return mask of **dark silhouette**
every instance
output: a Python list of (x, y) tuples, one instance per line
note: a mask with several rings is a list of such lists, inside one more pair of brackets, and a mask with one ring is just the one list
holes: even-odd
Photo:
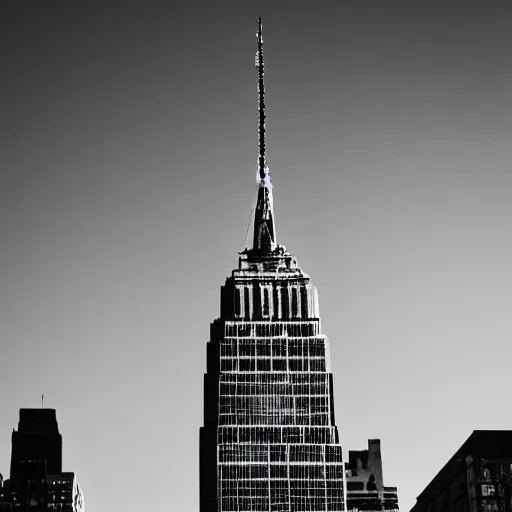
[(83, 512), (83, 496), (74, 473), (62, 472), (62, 438), (59, 432), (55, 409), (21, 409), (19, 422), (17, 431), (13, 430), (10, 478), (4, 482), (0, 490), (0, 510), (12, 510), (8, 507), (20, 512), (43, 510), (47, 511), (52, 509), (73, 512)]
[(512, 486), (511, 482), (512, 460), (512, 431), (480, 431), (473, 432), (466, 441), (438, 473), (417, 498), (417, 502), (410, 512), (478, 512), (482, 511), (499, 512), (510, 512), (512, 508)]

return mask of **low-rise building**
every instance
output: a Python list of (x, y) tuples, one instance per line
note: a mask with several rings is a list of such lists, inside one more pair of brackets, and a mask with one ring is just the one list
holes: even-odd
[(398, 512), (398, 505), (397, 488), (384, 485), (383, 477), (380, 439), (370, 439), (368, 442), (368, 449), (356, 451), (349, 451), (348, 462), (346, 466), (347, 498), (347, 512), (369, 511), (374, 512), (389, 511)]

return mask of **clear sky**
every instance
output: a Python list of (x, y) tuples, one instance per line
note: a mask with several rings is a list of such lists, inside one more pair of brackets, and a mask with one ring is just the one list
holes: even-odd
[(337, 422), (344, 449), (363, 449), (369, 436), (382, 439), (385, 484), (398, 486), (401, 510), (408, 511), (419, 493), (473, 429), (512, 428), (512, 413), (509, 406), (512, 306), (512, 4), (508, 2), (359, 0), (334, 2), (224, 2), (3, 0), (0, 5), (0, 245), (0, 471), (8, 477), (11, 435), (21, 407), (38, 407), (43, 392), (46, 406), (56, 409), (63, 439), (64, 469), (78, 473), (88, 512), (198, 511), (198, 434), (202, 419), (202, 383), (210, 322), (219, 314), (219, 288), (236, 264), (256, 190), (257, 135), (256, 32), (258, 15), (263, 17), (268, 105), (268, 160), (273, 176), (277, 234), (318, 287), (323, 329), (330, 339)]

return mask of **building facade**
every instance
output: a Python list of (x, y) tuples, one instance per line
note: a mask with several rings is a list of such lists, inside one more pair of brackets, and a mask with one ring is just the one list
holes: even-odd
[(345, 511), (345, 477), (341, 446), (334, 416), (333, 379), (330, 367), (328, 338), (321, 331), (317, 293), (308, 276), (299, 267), (296, 258), (276, 242), (271, 179), (265, 156), (265, 115), (262, 37), (260, 19), (257, 54), (259, 101), (259, 133), (258, 192), (254, 218), (252, 246), (240, 253), (238, 266), (221, 289), (220, 317), (211, 324), (210, 340), (207, 344), (207, 366), (204, 381), (204, 424), (200, 432), (200, 512), (253, 511)]
[(474, 431), (462, 446), (450, 459), (417, 498), (417, 502), (410, 512), (512, 512), (512, 431), (497, 431)]
[(10, 477), (0, 490), (0, 501), (10, 505), (12, 509), (21, 512), (28, 510), (32, 511), (45, 510), (55, 510), (67, 512), (84, 512), (83, 495), (74, 472), (62, 472), (62, 438), (58, 428), (55, 409), (40, 409), (21, 409), (19, 422), (17, 431), (13, 430), (10, 472)]
[(350, 451), (346, 467), (347, 507), (348, 512), (365, 511), (377, 512), (386, 511), (398, 512), (398, 503), (397, 488), (385, 486), (383, 479), (382, 461), (380, 439), (370, 439), (368, 442), (368, 450)]

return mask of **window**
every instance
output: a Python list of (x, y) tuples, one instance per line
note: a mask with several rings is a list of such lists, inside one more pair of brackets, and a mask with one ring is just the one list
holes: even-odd
[(495, 490), (494, 485), (484, 484), (483, 484), (481, 488), (482, 490), (482, 496), (492, 496), (495, 494)]
[(243, 372), (250, 371), (255, 371), (255, 360), (253, 359), (240, 359), (239, 362), (239, 371)]
[(498, 508), (496, 500), (482, 500), (482, 511), (485, 512), (499, 512), (499, 508)]
[(275, 359), (272, 361), (273, 367), (273, 371), (286, 371), (287, 367), (287, 363), (286, 359)]
[(299, 316), (298, 295), (298, 289), (299, 288), (295, 287), (291, 289), (292, 293), (292, 302), (291, 307), (292, 317), (295, 318)]
[(481, 471), (481, 476), (484, 481), (490, 481), (491, 479), (491, 475), (490, 471), (487, 467), (483, 467)]
[(347, 490), (352, 491), (361, 490), (359, 491), (364, 491), (364, 482), (360, 482), (348, 481), (347, 484)]
[(283, 478), (283, 479), (288, 477), (288, 466), (286, 465), (276, 464), (272, 464), (270, 467), (270, 478)]
[(326, 473), (327, 471), (326, 478), (329, 480), (335, 480), (342, 479), (343, 475), (343, 470), (342, 465), (327, 465), (326, 468)]
[(273, 340), (272, 345), (272, 355), (275, 356), (282, 356), (280, 357), (286, 356), (286, 341), (284, 340)]
[(303, 371), (303, 367), (302, 360), (300, 359), (290, 359), (289, 362), (290, 371), (294, 372), (299, 371)]
[(309, 317), (308, 304), (308, 289), (305, 287), (301, 287), (301, 316), (305, 318)]
[(221, 361), (221, 371), (226, 372), (236, 371), (237, 369), (237, 360), (235, 359), (228, 359), (222, 358)]
[(321, 372), (325, 371), (325, 360), (323, 359), (311, 359), (310, 362), (310, 371), (315, 372), (321, 371)]
[(248, 286), (244, 291), (244, 317), (247, 319), (251, 318), (251, 312), (250, 295), (252, 291)]
[(264, 317), (269, 317), (270, 315), (270, 291), (268, 287), (264, 286), (262, 289), (262, 313)]
[(262, 359), (264, 358), (259, 358), (257, 364), (257, 371), (260, 372), (270, 372), (271, 370), (271, 360), (268, 358)]
[(286, 462), (287, 455), (285, 446), (270, 446), (270, 460), (273, 462)]
[(259, 340), (258, 342), (257, 349), (257, 355), (260, 356), (267, 356), (267, 357), (271, 355), (271, 352), (270, 341), (263, 340)]
[(240, 317), (241, 313), (241, 291), (239, 287), (235, 287), (235, 300), (234, 298), (235, 305), (235, 316)]
[(289, 354), (290, 356), (294, 356), (301, 357), (302, 355), (302, 340), (290, 340), (289, 345)]
[(255, 345), (253, 341), (241, 341), (239, 347), (239, 356), (242, 357), (250, 357), (254, 356), (255, 352)]

